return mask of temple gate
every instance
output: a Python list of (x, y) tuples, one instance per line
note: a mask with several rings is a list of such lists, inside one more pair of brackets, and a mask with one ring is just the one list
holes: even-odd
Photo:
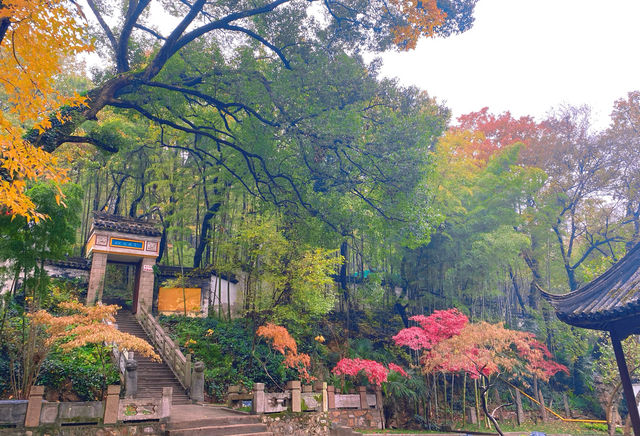
[(136, 313), (139, 305), (144, 306), (150, 313), (153, 300), (154, 274), (153, 268), (157, 259), (161, 233), (155, 222), (136, 219), (114, 215), (102, 212), (95, 212), (89, 238), (86, 247), (86, 256), (92, 259), (86, 304), (90, 305), (102, 300), (107, 262), (127, 263), (136, 265), (135, 282), (132, 301), (133, 303), (132, 312)]

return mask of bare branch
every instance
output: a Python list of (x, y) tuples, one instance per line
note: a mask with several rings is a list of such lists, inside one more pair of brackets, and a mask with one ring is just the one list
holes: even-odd
[(116, 39), (113, 33), (105, 21), (100, 12), (97, 6), (93, 0), (86, 0), (89, 6), (108, 39), (114, 52), (117, 53), (118, 48), (118, 44)]
[(290, 70), (292, 69), (289, 62), (284, 55), (280, 49), (271, 43), (261, 36), (254, 32), (248, 29), (238, 26), (232, 25), (228, 25), (223, 27), (225, 29), (239, 32), (244, 33), (250, 37), (258, 41), (273, 51), (281, 60), (286, 68)]
[(128, 55), (128, 50), (129, 40), (133, 29), (138, 19), (151, 0), (129, 0), (129, 7), (126, 14), (125, 19), (118, 42), (116, 53), (116, 61), (118, 72), (124, 72), (129, 70)]
[(166, 41), (166, 38), (161, 35), (152, 29), (137, 23), (136, 24), (135, 22), (134, 27), (144, 31), (150, 34), (156, 38), (160, 40), (162, 40)]
[(236, 102), (226, 103), (221, 101), (209, 95), (200, 92), (196, 90), (158, 82), (144, 82), (144, 84), (150, 86), (178, 92), (196, 97), (203, 100), (224, 112), (226, 112), (230, 115), (234, 115), (227, 109), (234, 108), (239, 108), (252, 115), (264, 123), (274, 127), (278, 125), (275, 121), (268, 120), (251, 108), (241, 103), (234, 103)]
[(190, 25), (200, 12), (206, 3), (206, 0), (197, 0), (191, 7), (188, 13), (166, 39), (164, 44), (158, 53), (146, 69), (143, 75), (144, 80), (149, 80), (157, 75), (171, 56), (186, 44), (179, 44), (179, 40), (182, 40), (181, 36), (186, 29)]
[(188, 43), (205, 34), (213, 30), (221, 29), (233, 22), (238, 20), (269, 12), (275, 9), (279, 6), (292, 0), (276, 0), (271, 3), (255, 8), (230, 14), (223, 18), (212, 22), (195, 29), (181, 37), (176, 42), (169, 50), (165, 55), (169, 58)]

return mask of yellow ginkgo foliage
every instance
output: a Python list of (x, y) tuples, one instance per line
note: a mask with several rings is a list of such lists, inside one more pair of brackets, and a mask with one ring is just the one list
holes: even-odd
[[(36, 219), (42, 217), (36, 211), (33, 203), (25, 194), (26, 185), (31, 180), (50, 180), (60, 184), (66, 180), (66, 173), (56, 166), (56, 160), (53, 155), (32, 145), (23, 139), (25, 126), (32, 126), (40, 131), (52, 126), (48, 116), (60, 107), (84, 104), (84, 97), (63, 95), (55, 89), (55, 79), (61, 72), (62, 60), (91, 48), (83, 38), (85, 29), (80, 20), (82, 13), (70, 0), (1, 0), (0, 5), (0, 213), (17, 214)], [(57, 112), (58, 121), (64, 122), (62, 114)]]

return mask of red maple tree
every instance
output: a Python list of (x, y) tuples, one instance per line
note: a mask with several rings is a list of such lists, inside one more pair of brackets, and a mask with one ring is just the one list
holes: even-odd
[(486, 392), (498, 381), (499, 377), (514, 378), (534, 375), (545, 381), (560, 371), (569, 372), (566, 367), (553, 361), (551, 354), (545, 345), (538, 341), (532, 333), (507, 329), (501, 323), (493, 324), (485, 322), (469, 323), (467, 317), (455, 308), (443, 311), (437, 311), (429, 316), (418, 316), (410, 318), (420, 323), (420, 327), (412, 327), (402, 330), (393, 338), (396, 344), (410, 347), (415, 350), (424, 350), (420, 361), (423, 373), (428, 374), (439, 372), (447, 372), (452, 373), (465, 372), (473, 378), (484, 378), (485, 382), (481, 397), (483, 410), (495, 426), (497, 431), (503, 434), (495, 418), (488, 410), (486, 402)]
[(487, 106), (478, 111), (463, 115), (457, 118), (458, 125), (452, 128), (453, 132), (468, 131), (477, 133), (469, 143), (466, 150), (469, 155), (486, 162), (495, 152), (507, 146), (520, 142), (526, 146), (540, 136), (544, 129), (543, 124), (536, 122), (531, 116), (523, 116), (515, 119), (508, 111), (498, 115), (490, 113)]
[(468, 318), (456, 308), (445, 310), (436, 310), (430, 316), (419, 315), (411, 317), (410, 320), (416, 321), (421, 327), (411, 327), (403, 329), (396, 335), (392, 337), (396, 345), (407, 346), (414, 350), (428, 349), (443, 340), (459, 334), (468, 322)]

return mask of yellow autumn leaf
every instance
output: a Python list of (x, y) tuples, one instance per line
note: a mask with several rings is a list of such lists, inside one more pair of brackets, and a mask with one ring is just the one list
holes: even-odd
[[(86, 98), (78, 95), (69, 96), (63, 95), (55, 88), (55, 77), (62, 72), (62, 60), (92, 48), (84, 42), (86, 27), (80, 22), (81, 11), (70, 2), (63, 0), (3, 0), (0, 10), (0, 19), (8, 17), (10, 24), (4, 37), (0, 41), (0, 92), (5, 94), (10, 120), (5, 113), (0, 112), (0, 199), (0, 212), (25, 216), (31, 219), (43, 218), (36, 212), (34, 203), (24, 194), (28, 181), (49, 180), (59, 185), (67, 181), (66, 172), (58, 168), (55, 157), (46, 151), (34, 147), (23, 139), (24, 133), (23, 125), (32, 125), (41, 132), (52, 126), (48, 115), (61, 106), (73, 106), (86, 104)], [(67, 121), (63, 114), (55, 114), (59, 122)]]

